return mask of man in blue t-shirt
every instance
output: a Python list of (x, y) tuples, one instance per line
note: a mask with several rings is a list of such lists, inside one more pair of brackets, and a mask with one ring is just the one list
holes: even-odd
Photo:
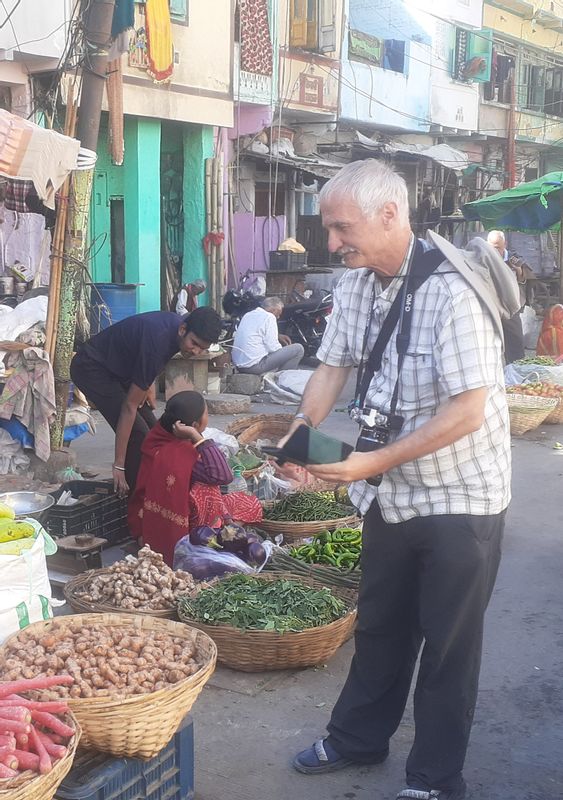
[(122, 496), (134, 488), (140, 463), (142, 440), (157, 421), (153, 413), (155, 406), (154, 382), (172, 357), (179, 352), (187, 358), (201, 354), (220, 339), (221, 319), (212, 308), (202, 307), (183, 317), (172, 312), (162, 311), (149, 312), (129, 317), (107, 328), (91, 338), (81, 347), (72, 360), (70, 370), (73, 382), (99, 411), (116, 433), (113, 469), (114, 489)]

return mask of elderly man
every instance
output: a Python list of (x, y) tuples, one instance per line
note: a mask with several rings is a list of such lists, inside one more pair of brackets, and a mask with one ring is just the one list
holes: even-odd
[(388, 756), (390, 740), (401, 721), (419, 653), (422, 649), (414, 699), (415, 736), (406, 767), (406, 788), (397, 795), (398, 800), (462, 800), (466, 792), (462, 773), (477, 696), (484, 617), (497, 572), (506, 509), (510, 498), (510, 452), (509, 423), (504, 391), (500, 318), (473, 289), (461, 255), (450, 245), (450, 261), (430, 245), (416, 240), (410, 229), (407, 188), (403, 179), (384, 163), (372, 160), (350, 163), (322, 188), (320, 198), (323, 224), (328, 231), (330, 251), (341, 255), (347, 270), (335, 291), (333, 311), (318, 356), (321, 363), (308, 383), (293, 429), (299, 424), (318, 425), (331, 410), (355, 366), (360, 367), (351, 415), (361, 425), (357, 448), (343, 463), (309, 467), (316, 478), (351, 483), (350, 498), (364, 515), (362, 569), (354, 656), (348, 678), (332, 713), (327, 736), (294, 757), (294, 767), (305, 774), (325, 773), (354, 764), (378, 764)]
[(278, 334), (277, 322), (285, 306), (279, 297), (267, 297), (261, 306), (247, 313), (243, 316), (235, 333), (233, 345), (232, 360), (239, 372), (257, 375), (261, 375), (269, 371), (297, 368), (304, 355), (304, 348), (299, 343), (291, 344), (289, 338)]
[(510, 256), (506, 246), (506, 240), (503, 232), (498, 230), (488, 232), (487, 242), (496, 249), (515, 276), (519, 285), (521, 305), (521, 310), (503, 323), (505, 346), (505, 362), (509, 364), (525, 356), (524, 339), (521, 316), (522, 311), (527, 301), (526, 289), (527, 279), (535, 277), (533, 272), (523, 260), (515, 256)]

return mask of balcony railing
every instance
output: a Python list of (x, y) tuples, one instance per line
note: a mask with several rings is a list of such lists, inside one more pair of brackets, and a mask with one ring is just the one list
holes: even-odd
[(238, 43), (235, 43), (234, 62), (234, 95), (235, 101), (260, 105), (269, 105), (276, 100), (274, 80), (273, 76), (267, 76), (248, 72), (240, 70), (240, 47)]

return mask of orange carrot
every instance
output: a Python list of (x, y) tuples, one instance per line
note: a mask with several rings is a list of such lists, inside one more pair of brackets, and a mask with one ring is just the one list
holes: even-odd
[(38, 734), (38, 732), (32, 725), (30, 733), (30, 745), (38, 756), (39, 758), (39, 770), (40, 774), (46, 774), (52, 770), (52, 762), (50, 756), (45, 747)]

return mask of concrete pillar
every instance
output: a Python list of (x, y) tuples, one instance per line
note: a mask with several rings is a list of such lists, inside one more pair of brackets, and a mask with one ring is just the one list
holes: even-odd
[(126, 265), (126, 281), (130, 283), (140, 283), (137, 294), (137, 311), (142, 312), (160, 309), (161, 244), (160, 239), (160, 158), (161, 120), (126, 117), (125, 125), (124, 198)]
[[(186, 125), (184, 129), (184, 176), (183, 181), (184, 203), (184, 249), (182, 279), (184, 283), (200, 278), (208, 281), (208, 272), (207, 261), (203, 247), (203, 239), (207, 233), (206, 224), (205, 175), (205, 160), (213, 156), (213, 128), (209, 126)], [(202, 296), (201, 305), (208, 303), (208, 292)]]

